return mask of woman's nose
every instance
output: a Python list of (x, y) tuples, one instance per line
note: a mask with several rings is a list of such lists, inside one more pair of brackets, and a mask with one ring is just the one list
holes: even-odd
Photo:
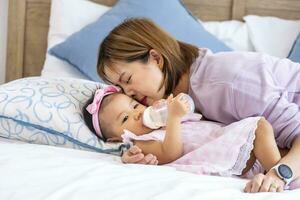
[(131, 96), (131, 97), (135, 95), (133, 90), (129, 87), (127, 86), (123, 86), (124, 93), (129, 96)]

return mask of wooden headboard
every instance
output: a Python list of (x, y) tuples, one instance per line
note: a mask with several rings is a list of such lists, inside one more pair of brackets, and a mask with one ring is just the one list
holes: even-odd
[[(8, 41), (6, 75), (6, 82), (19, 78), (30, 76), (36, 76), (40, 74), (45, 58), (47, 46), (47, 38), (49, 23), (51, 0), (10, 0), (9, 3)], [(236, 19), (241, 21), (243, 16), (250, 14), (266, 16), (275, 16), (287, 19), (300, 19), (300, 0), (183, 0), (183, 2), (192, 13), (203, 21), (226, 20)], [(118, 0), (92, 0), (95, 2), (110, 6), (114, 5)]]

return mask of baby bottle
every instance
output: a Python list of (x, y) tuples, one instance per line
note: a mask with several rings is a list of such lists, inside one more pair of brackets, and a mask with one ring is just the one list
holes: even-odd
[[(151, 106), (145, 109), (143, 116), (143, 124), (148, 127), (152, 129), (156, 129), (161, 127), (166, 126), (167, 116), (168, 113), (167, 108), (167, 100), (163, 101), (154, 106)], [(194, 112), (195, 107), (194, 103), (192, 99), (189, 95), (185, 94), (181, 97), (181, 98), (185, 100), (189, 103), (189, 112), (187, 113), (191, 113)]]

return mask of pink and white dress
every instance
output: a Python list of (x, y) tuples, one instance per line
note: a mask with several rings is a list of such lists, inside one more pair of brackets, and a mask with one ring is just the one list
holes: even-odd
[[(250, 117), (231, 124), (226, 126), (216, 122), (200, 120), (202, 115), (196, 114), (190, 114), (182, 121), (182, 135), (184, 155), (178, 159), (166, 165), (174, 167), (179, 170), (200, 174), (228, 176), (237, 175), (241, 175), (242, 171), (246, 166), (246, 162), (250, 158), (250, 154), (253, 148), (253, 144), (255, 137), (255, 132), (258, 122), (261, 117)], [(147, 134), (138, 136), (127, 130), (125, 130), (122, 136), (123, 142), (132, 145), (134, 140), (156, 140), (163, 141), (165, 136), (165, 129), (159, 129)]]

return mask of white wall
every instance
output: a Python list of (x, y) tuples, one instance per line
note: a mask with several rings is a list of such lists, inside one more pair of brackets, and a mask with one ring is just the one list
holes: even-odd
[(8, 1), (10, 0), (0, 0), (0, 84), (4, 83), (5, 79), (5, 72), (6, 58), (6, 54), (7, 36), (7, 28), (8, 10)]

